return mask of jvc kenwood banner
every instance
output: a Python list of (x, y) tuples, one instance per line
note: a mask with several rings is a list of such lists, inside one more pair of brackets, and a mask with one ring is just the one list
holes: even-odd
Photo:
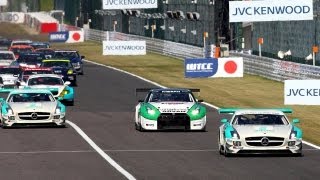
[(287, 105), (320, 105), (320, 80), (287, 80), (285, 81), (284, 92), (284, 104)]
[(144, 41), (103, 41), (103, 55), (146, 55), (146, 42)]
[(158, 0), (103, 0), (103, 9), (136, 9), (153, 8), (157, 8), (158, 6)]
[(0, 0), (0, 6), (7, 6), (7, 0)]
[(267, 21), (280, 21), (303, 20), (313, 20), (313, 0), (265, 0), (263, 1), (229, 1), (229, 12), (230, 22), (246, 22)]

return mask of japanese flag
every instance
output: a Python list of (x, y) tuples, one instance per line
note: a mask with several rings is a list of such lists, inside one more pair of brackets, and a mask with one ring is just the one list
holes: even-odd
[(84, 32), (82, 30), (79, 30), (75, 31), (69, 31), (69, 37), (67, 41), (65, 42), (70, 43), (84, 42)]
[(214, 77), (243, 77), (243, 58), (239, 58), (232, 57), (228, 58), (219, 58), (218, 61), (218, 70)]

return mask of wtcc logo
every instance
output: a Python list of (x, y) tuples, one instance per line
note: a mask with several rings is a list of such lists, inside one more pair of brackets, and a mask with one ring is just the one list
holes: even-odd
[(218, 68), (218, 59), (210, 58), (206, 59), (186, 59), (185, 62), (185, 77), (191, 77), (189, 78), (196, 77), (208, 77), (212, 76), (217, 72)]
[(211, 63), (195, 63), (191, 64), (187, 64), (186, 67), (186, 71), (189, 72), (211, 72), (213, 69), (213, 65), (215, 64)]

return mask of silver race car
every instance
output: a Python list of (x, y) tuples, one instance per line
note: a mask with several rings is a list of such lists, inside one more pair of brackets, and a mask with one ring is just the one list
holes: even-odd
[[(65, 123), (65, 118), (66, 110), (64, 105), (53, 97), (52, 93), (48, 90), (34, 89), (13, 89), (9, 94), (6, 100), (0, 97), (1, 108), (0, 116), (1, 124), (3, 128), (16, 126), (27, 125), (55, 125), (63, 127)], [(6, 91), (5, 89), (1, 91)]]
[(233, 115), (230, 121), (226, 119), (221, 120), (222, 124), (219, 128), (219, 136), (218, 145), (220, 153), (226, 156), (233, 154), (245, 154), (278, 153), (293, 154), (299, 156), (302, 154), (302, 130), (295, 125), (300, 122), (297, 118), (290, 122), (284, 113), (292, 113), (292, 109), (220, 109), (218, 113), (232, 113)]

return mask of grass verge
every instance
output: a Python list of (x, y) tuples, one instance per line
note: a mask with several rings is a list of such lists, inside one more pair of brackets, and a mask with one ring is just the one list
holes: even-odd
[[(84, 42), (86, 43), (72, 44), (53, 44), (53, 48), (59, 48), (76, 49), (80, 51), (82, 55), (85, 55), (87, 59), (100, 63), (115, 67), (138, 75), (159, 83), (165, 86), (172, 87), (201, 88), (201, 98), (208, 102), (220, 107), (248, 107), (261, 108), (284, 107), (284, 97), (283, 93), (284, 87), (283, 83), (270, 80), (257, 76), (249, 75), (245, 74), (244, 78), (202, 78), (194, 79), (184, 78), (183, 61), (176, 59), (156, 54), (149, 53), (145, 56), (102, 56), (102, 45), (94, 42)], [(320, 139), (318, 138), (320, 135), (320, 120), (317, 116), (317, 114), (320, 110), (320, 106), (286, 106), (293, 108), (294, 113), (288, 117), (292, 118), (295, 117), (301, 119), (301, 124), (300, 125), (304, 131), (304, 139), (316, 144), (320, 144)], [(18, 31), (24, 33), (24, 37), (32, 39), (33, 35), (28, 35), (22, 26), (17, 27), (22, 29)], [(219, 119), (211, 119), (209, 120), (219, 121)], [(2, 35), (1, 30), (0, 35)]]

